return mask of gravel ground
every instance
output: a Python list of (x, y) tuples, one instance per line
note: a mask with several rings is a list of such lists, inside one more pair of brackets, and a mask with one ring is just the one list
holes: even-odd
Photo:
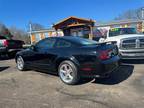
[(14, 59), (6, 60), (1, 58), (0, 63), (0, 108), (144, 108), (144, 62), (134, 61), (126, 61), (125, 60), (126, 64), (122, 65), (118, 71), (113, 72), (109, 78), (103, 79), (89, 80), (85, 80), (81, 81), (79, 85), (71, 86), (67, 85), (61, 82), (58, 76), (52, 75), (45, 73), (33, 71), (29, 71), (21, 72), (17, 70)]

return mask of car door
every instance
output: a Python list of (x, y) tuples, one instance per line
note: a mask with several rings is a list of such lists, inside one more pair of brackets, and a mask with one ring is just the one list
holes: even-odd
[(34, 47), (33, 53), (34, 53), (32, 58), (29, 59), (32, 59), (33, 58), (32, 62), (31, 60), (32, 67), (43, 70), (52, 70), (52, 69), (51, 65), (54, 58), (56, 58), (56, 54), (54, 52), (54, 48), (53, 48), (56, 41), (56, 39), (54, 38), (49, 38), (45, 39), (37, 43)]

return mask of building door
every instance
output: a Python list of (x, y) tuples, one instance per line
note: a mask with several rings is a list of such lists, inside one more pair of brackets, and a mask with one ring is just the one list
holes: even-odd
[(78, 36), (82, 37), (83, 35), (83, 34), (82, 30), (79, 30), (78, 32)]
[(72, 30), (71, 33), (72, 36), (78, 36), (82, 37), (83, 35), (83, 31), (81, 30)]
[(41, 39), (41, 34), (39, 33), (38, 32), (35, 36), (36, 42), (40, 41)]

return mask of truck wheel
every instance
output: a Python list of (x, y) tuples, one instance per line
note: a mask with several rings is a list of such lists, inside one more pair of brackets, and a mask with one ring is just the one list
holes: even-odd
[(16, 60), (16, 62), (18, 70), (23, 71), (26, 69), (24, 61), (22, 57), (20, 56), (18, 56)]
[(58, 72), (60, 79), (65, 83), (69, 85), (73, 85), (78, 83), (80, 79), (80, 75), (79, 77), (77, 66), (72, 62), (68, 60), (67, 60), (65, 61), (64, 61), (59, 65)]

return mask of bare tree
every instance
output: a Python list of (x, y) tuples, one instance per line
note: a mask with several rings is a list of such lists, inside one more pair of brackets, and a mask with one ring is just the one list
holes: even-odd
[(11, 39), (13, 36), (10, 32), (9, 30), (4, 24), (0, 23), (0, 35), (5, 36), (7, 38)]
[(134, 9), (128, 10), (123, 13), (119, 15), (115, 18), (113, 19), (118, 20), (132, 19), (141, 19), (141, 8), (137, 8), (139, 9)]
[(28, 34), (28, 33), (23, 30), (19, 29), (14, 26), (13, 26), (9, 28), (10, 31), (13, 36), (13, 39), (19, 40), (23, 40), (25, 43), (29, 44), (30, 42), (30, 38)]
[(44, 26), (40, 24), (36, 23), (31, 23), (32, 31), (44, 29)]
[(5, 31), (6, 27), (4, 24), (0, 23), (0, 32), (1, 34)]

